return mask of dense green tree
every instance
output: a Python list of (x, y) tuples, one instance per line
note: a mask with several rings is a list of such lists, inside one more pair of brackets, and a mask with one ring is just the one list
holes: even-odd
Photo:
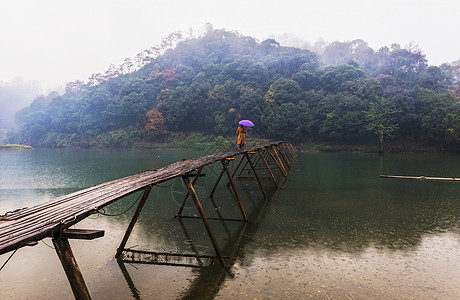
[(319, 80), (314, 73), (307, 70), (300, 70), (300, 71), (294, 74), (292, 78), (294, 80), (298, 83), (303, 90), (308, 90), (313, 89), (318, 86), (318, 84)]
[(291, 79), (281, 78), (276, 81), (270, 86), (269, 92), (273, 94), (272, 98), (267, 102), (273, 102), (279, 105), (290, 102), (296, 104), (302, 99), (302, 91), (298, 83)]
[(384, 148), (384, 140), (387, 138), (392, 137), (398, 128), (397, 120), (398, 118), (398, 114), (402, 111), (396, 108), (388, 99), (382, 98), (378, 101), (369, 103), (369, 109), (365, 112), (366, 122), (367, 120), (366, 129), (373, 134), (379, 136), (379, 152), (383, 154)]
[(383, 96), (384, 92), (383, 86), (381, 85), (379, 81), (373, 78), (367, 78), (365, 79), (361, 78), (356, 80), (344, 82), (342, 86), (342, 93), (346, 95), (353, 95), (359, 97), (363, 99), (367, 99), (367, 101), (375, 101), (379, 99)]
[(384, 97), (390, 100), (395, 106), (395, 107), (401, 111), (398, 115), (398, 119), (397, 122), (399, 125), (398, 131), (400, 136), (410, 137), (411, 141), (420, 136), (420, 119), (418, 118), (415, 106), (415, 97), (414, 93), (407, 89), (397, 87), (387, 88), (384, 94)]
[(367, 108), (368, 102), (356, 96), (340, 96), (335, 104), (331, 103), (331, 99), (334, 103), (336, 99), (330, 97), (329, 102), (329, 108), (326, 112), (325, 118), (321, 123), (319, 131), (320, 136), (338, 141), (343, 140), (348, 142), (355, 141), (359, 141), (366, 137), (365, 122), (365, 114), (364, 112)]
[(259, 90), (255, 90), (246, 86), (245, 88), (241, 89), (241, 94), (237, 101), (236, 107), (238, 108), (238, 113), (242, 119), (250, 119), (259, 122), (263, 115), (263, 111), (265, 108), (265, 103), (262, 92)]
[(409, 46), (407, 49), (403, 49), (399, 44), (392, 44), (391, 49), (387, 47), (383, 47), (376, 53), (377, 59), (377, 66), (374, 72), (373, 76), (383, 75), (387, 75), (391, 80), (392, 85), (411, 89), (416, 85), (419, 75), (426, 71), (427, 67), (427, 61), (424, 55), (418, 47)]
[(313, 119), (305, 102), (301, 101), (300, 103), (296, 104), (288, 102), (275, 107), (267, 107), (265, 113), (266, 117), (264, 118), (263, 123), (268, 133), (275, 138), (286, 140), (298, 140), (305, 131), (309, 123)]
[(282, 47), (273, 47), (269, 54), (262, 58), (262, 62), (266, 65), (268, 69), (273, 75), (278, 74), (284, 77), (289, 77), (299, 71), (300, 67), (306, 63), (309, 64), (316, 65), (317, 58), (315, 54), (307, 50), (303, 50), (294, 48)]
[(321, 88), (330, 93), (336, 93), (342, 91), (346, 82), (353, 81), (365, 77), (365, 71), (349, 64), (343, 64), (345, 65), (333, 66), (325, 66), (318, 69), (318, 75)]
[(440, 67), (430, 66), (427, 71), (420, 74), (418, 78), (418, 83), (421, 87), (425, 88), (430, 89), (438, 93), (444, 93), (448, 91), (449, 87), (452, 87), (452, 82), (448, 75), (446, 71), (441, 69)]
[(183, 126), (186, 122), (191, 104), (187, 95), (186, 89), (182, 87), (177, 87), (168, 98), (166, 102), (159, 104), (158, 109), (163, 115), (165, 120), (166, 126), (168, 130), (179, 131), (183, 129)]
[(452, 93), (438, 94), (432, 90), (426, 89), (421, 89), (416, 97), (415, 105), (418, 117), (421, 122), (420, 126), (423, 131), (424, 137), (430, 140), (443, 145), (458, 145), (460, 141), (458, 140), (459, 132), (459, 111), (460, 104)]

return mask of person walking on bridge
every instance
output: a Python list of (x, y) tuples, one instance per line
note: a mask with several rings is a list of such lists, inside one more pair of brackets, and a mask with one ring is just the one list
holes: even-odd
[(245, 135), (247, 131), (245, 127), (242, 125), (240, 125), (237, 130), (238, 141), (237, 143), (239, 147), (240, 150), (244, 149), (244, 147), (246, 143), (245, 139)]

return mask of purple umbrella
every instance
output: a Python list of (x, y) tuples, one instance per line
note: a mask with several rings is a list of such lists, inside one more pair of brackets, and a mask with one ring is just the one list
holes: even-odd
[(254, 127), (253, 121), (252, 123), (250, 120), (243, 120), (239, 122), (239, 124), (245, 126), (250, 127)]

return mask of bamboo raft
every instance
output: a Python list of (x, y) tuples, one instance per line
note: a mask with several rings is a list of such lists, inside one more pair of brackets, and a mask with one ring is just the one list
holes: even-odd
[[(144, 191), (134, 214), (116, 254), (117, 258), (123, 257), (123, 253), (132, 250), (124, 248), (153, 186), (178, 177), (182, 178), (187, 188), (187, 194), (179, 211), (175, 216), (180, 218), (186, 199), (191, 197), (205, 226), (219, 262), (225, 267), (225, 262), (197, 195), (193, 187), (204, 166), (218, 162), (222, 163), (222, 171), (211, 193), (211, 197), (223, 175), (227, 175), (242, 215), (242, 221), (248, 221), (247, 217), (233, 179), (241, 164), (243, 170), (248, 166), (252, 171), (266, 201), (269, 201), (256, 171), (255, 165), (262, 165), (270, 174), (274, 184), (279, 186), (270, 164), (287, 179), (287, 170), (296, 158), (296, 149), (288, 142), (274, 142), (267, 145), (250, 147), (246, 150), (236, 150), (180, 161), (161, 168), (147, 171), (84, 189), (29, 208), (19, 209), (0, 216), (0, 255), (27, 246), (33, 246), (40, 240), (48, 237), (52, 238), (55, 249), (60, 259), (76, 299), (90, 299), (89, 293), (80, 271), (70, 248), (69, 239), (93, 239), (103, 236), (104, 232), (100, 230), (77, 230), (68, 228), (112, 203), (135, 192)], [(236, 156), (242, 156), (231, 174), (228, 166), (230, 160), (234, 160)], [(192, 181), (188, 177), (194, 177)]]

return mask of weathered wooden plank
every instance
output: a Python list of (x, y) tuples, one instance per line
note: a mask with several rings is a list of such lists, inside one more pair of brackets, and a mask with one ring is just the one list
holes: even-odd
[[(92, 204), (94, 208), (98, 208), (98, 202), (106, 203), (106, 199), (116, 199), (118, 194), (124, 197), (129, 193), (131, 193), (139, 186), (144, 187), (146, 183), (142, 182), (137, 184), (127, 182), (117, 189), (108, 190), (108, 192), (104, 193), (95, 193), (81, 197), (80, 201), (73, 200), (66, 203), (60, 203), (54, 206), (48, 207), (42, 210), (37, 211), (34, 216), (30, 215), (27, 219), (22, 218), (21, 220), (37, 222), (41, 220), (35, 217), (38, 217), (50, 219), (60, 212), (65, 212), (65, 215), (69, 215), (72, 216), (73, 211), (80, 211), (82, 207), (88, 208)], [(4, 221), (5, 226), (0, 229), (1, 230), (9, 225)]]

